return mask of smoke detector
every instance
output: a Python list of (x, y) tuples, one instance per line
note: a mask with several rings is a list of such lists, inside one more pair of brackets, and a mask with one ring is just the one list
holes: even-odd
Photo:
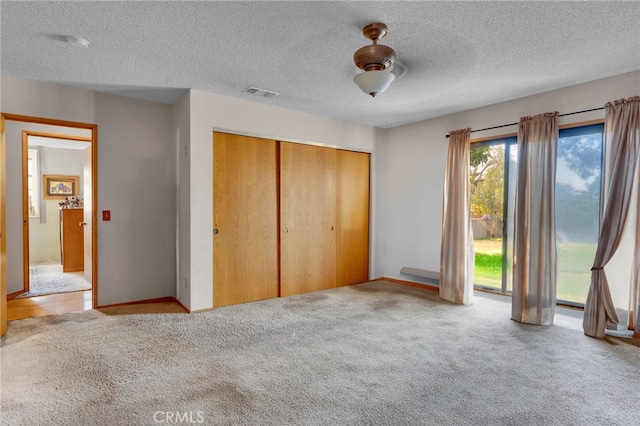
[(83, 38), (76, 36), (67, 36), (66, 39), (67, 43), (71, 44), (72, 46), (81, 48), (88, 49), (89, 45), (89, 41)]

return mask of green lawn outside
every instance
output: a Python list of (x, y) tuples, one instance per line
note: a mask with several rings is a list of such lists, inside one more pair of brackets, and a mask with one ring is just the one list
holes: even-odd
[(474, 281), (475, 283), (496, 288), (501, 289), (502, 285), (502, 254), (493, 254), (481, 253), (476, 251), (474, 277)]
[(502, 287), (502, 239), (498, 238), (490, 239), (478, 239), (474, 240), (475, 250), (475, 261), (474, 282), (481, 285), (501, 289)]
[(595, 256), (596, 248), (596, 244), (576, 243), (561, 243), (559, 247), (558, 260), (558, 281), (557, 298), (563, 300), (571, 301), (579, 303), (585, 303), (591, 280), (591, 270)]
[[(591, 275), (590, 269), (594, 260), (596, 245), (581, 243), (563, 243), (559, 245), (558, 262), (558, 280), (557, 299), (581, 303), (585, 303), (590, 283)], [(502, 239), (479, 239), (474, 241), (476, 250), (474, 282), (481, 285), (500, 289), (502, 284)]]

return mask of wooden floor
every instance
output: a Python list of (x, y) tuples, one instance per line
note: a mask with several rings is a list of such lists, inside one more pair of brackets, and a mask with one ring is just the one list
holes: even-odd
[[(9, 321), (27, 318), (61, 314), (72, 312), (77, 312), (92, 309), (92, 290), (74, 292), (15, 299), (7, 301), (7, 320)], [(184, 308), (176, 302), (161, 302), (159, 303), (146, 303), (116, 306), (98, 309), (102, 312), (108, 315), (121, 315), (141, 313), (185, 313)]]
[(7, 321), (26, 318), (43, 316), (88, 310), (92, 309), (92, 294), (91, 290), (24, 298), (16, 298), (7, 302)]

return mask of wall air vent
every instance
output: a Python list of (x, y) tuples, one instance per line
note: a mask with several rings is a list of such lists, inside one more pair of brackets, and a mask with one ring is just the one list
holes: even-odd
[(269, 99), (272, 98), (276, 97), (280, 95), (279, 93), (273, 92), (263, 89), (256, 88), (254, 87), (249, 87), (249, 88), (245, 90), (245, 92), (251, 94)]

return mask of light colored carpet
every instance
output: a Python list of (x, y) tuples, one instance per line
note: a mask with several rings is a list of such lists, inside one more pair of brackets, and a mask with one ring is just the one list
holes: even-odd
[(509, 300), (477, 297), (473, 306), (456, 306), (439, 300), (436, 292), (380, 281), (355, 286), (222, 308), (199, 314), (106, 315), (97, 311), (12, 321), (0, 347), (2, 396), (0, 423), (8, 425), (154, 425), (170, 417), (202, 424), (287, 425), (639, 425), (638, 392), (640, 388), (640, 348), (584, 337), (580, 318), (558, 315), (554, 327), (528, 326), (511, 321)]
[(91, 289), (91, 284), (84, 279), (84, 272), (76, 272), (62, 273), (62, 264), (42, 264), (40, 265), (32, 265), (30, 268), (30, 290), (16, 298), (21, 298), (76, 291), (81, 291)]

